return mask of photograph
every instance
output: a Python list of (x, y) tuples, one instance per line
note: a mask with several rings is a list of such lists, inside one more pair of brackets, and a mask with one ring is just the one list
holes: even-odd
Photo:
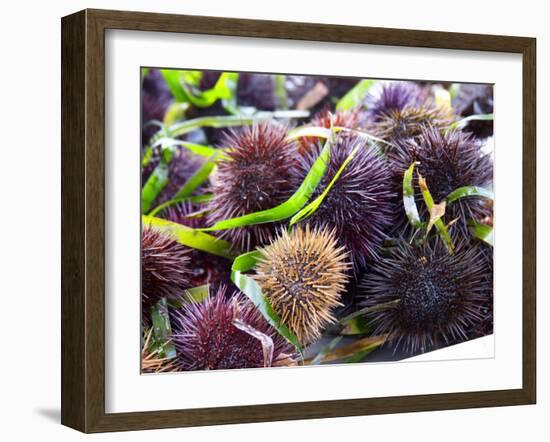
[(493, 85), (405, 79), (362, 78), (141, 67), (141, 131), (141, 220), (141, 374), (155, 373), (401, 361), (493, 334), (493, 160), (495, 153), (493, 133)]

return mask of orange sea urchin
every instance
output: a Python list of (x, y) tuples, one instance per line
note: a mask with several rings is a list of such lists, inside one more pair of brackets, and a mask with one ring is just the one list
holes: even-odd
[(264, 258), (256, 269), (257, 273), (255, 278), (274, 309), (280, 316), (282, 323), (286, 324), (304, 345), (320, 337), (321, 330), (327, 325), (334, 322), (333, 310), (340, 305), (340, 298), (348, 278), (346, 271), (350, 267), (345, 249), (337, 246), (334, 232), (327, 229), (312, 229), (306, 224), (306, 228), (296, 227), (289, 232), (282, 230), (278, 238), (270, 245), (260, 250)]

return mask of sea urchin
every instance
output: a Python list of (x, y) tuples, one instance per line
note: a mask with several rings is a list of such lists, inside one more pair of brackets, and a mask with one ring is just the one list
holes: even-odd
[(376, 263), (360, 283), (359, 287), (364, 297), (363, 305), (367, 307), (383, 306), (370, 315), (375, 334), (389, 334), (389, 339), (397, 348), (402, 347), (404, 351), (414, 353), (438, 346), (442, 340), (447, 344), (467, 339), (467, 330), (482, 319), (485, 306), (492, 293), (492, 282), (487, 276), (491, 273), (480, 247), (460, 243), (455, 252), (451, 255), (439, 239), (418, 246), (402, 242), (393, 248), (389, 257)]
[[(367, 260), (375, 258), (385, 238), (385, 231), (391, 222), (395, 196), (392, 190), (391, 176), (385, 160), (376, 149), (369, 146), (365, 140), (356, 136), (340, 136), (332, 147), (326, 172), (313, 197), (322, 193), (335, 176), (342, 165), (355, 148), (359, 149), (332, 187), (319, 207), (308, 220), (313, 226), (335, 228), (337, 240), (349, 250), (355, 270), (365, 265)], [(301, 174), (305, 176), (318, 156), (321, 147), (317, 146), (315, 150), (308, 155), (303, 155), (300, 167)]]
[[(392, 171), (395, 191), (402, 192), (403, 175), (413, 162), (418, 162), (417, 167), (418, 172), (425, 178), (427, 185), (436, 203), (443, 201), (451, 192), (461, 187), (470, 186), (491, 187), (493, 175), (493, 164), (490, 155), (482, 153), (480, 142), (470, 134), (457, 130), (453, 130), (443, 133), (436, 128), (428, 127), (422, 129), (421, 136), (416, 139), (403, 140), (395, 144), (395, 148), (388, 152), (389, 163)], [(445, 218), (450, 221), (458, 218), (457, 226), (463, 234), (468, 230), (467, 223), (471, 218), (479, 222), (492, 212), (484, 199), (477, 197), (470, 197), (457, 200), (451, 204), (447, 205)], [(424, 204), (418, 205), (424, 220), (428, 218), (428, 214)], [(421, 201), (420, 190), (416, 185), (416, 193)], [(406, 219), (402, 208), (402, 220)]]
[(281, 230), (279, 237), (270, 245), (260, 250), (263, 257), (257, 268), (255, 278), (274, 309), (279, 315), (283, 324), (287, 325), (303, 345), (309, 343), (318, 338), (322, 329), (334, 321), (333, 310), (340, 305), (340, 298), (348, 278), (346, 272), (349, 266), (346, 260), (347, 254), (343, 248), (337, 245), (334, 232), (327, 229), (311, 229), (307, 224), (305, 229), (299, 226), (292, 229), (289, 234), (286, 230)]
[(141, 262), (142, 306), (151, 306), (163, 297), (172, 298), (178, 298), (188, 286), (190, 273), (189, 271), (190, 249), (177, 242), (170, 236), (148, 227), (144, 227), (142, 231)]
[(376, 122), (380, 121), (393, 112), (401, 112), (407, 107), (420, 107), (425, 98), (418, 85), (412, 82), (394, 81), (382, 86), (379, 95), (369, 94), (366, 101), (369, 118)]
[[(289, 198), (297, 187), (296, 164), (296, 144), (287, 139), (287, 127), (275, 122), (266, 122), (243, 128), (240, 132), (230, 131), (225, 139), (226, 157), (219, 162), (213, 185), (213, 197), (208, 205), (209, 213), (207, 220), (211, 223), (275, 207)], [(224, 231), (224, 236), (243, 251), (250, 250), (257, 245), (263, 245), (270, 241), (276, 229), (275, 224), (259, 224)]]
[(418, 86), (409, 83), (397, 82), (386, 85), (383, 89), (379, 98), (370, 104), (369, 110), (370, 122), (366, 128), (369, 132), (389, 143), (403, 139), (418, 137), (424, 127), (430, 126), (442, 129), (448, 127), (452, 121), (448, 111), (438, 106), (421, 92)]
[(173, 331), (172, 341), (176, 347), (178, 370), (201, 370), (247, 368), (255, 368), (295, 364), (297, 358), (294, 348), (268, 324), (261, 314), (249, 300), (240, 294), (227, 294), (223, 285), (216, 293), (199, 302), (187, 302), (179, 309), (174, 311), (171, 316)]

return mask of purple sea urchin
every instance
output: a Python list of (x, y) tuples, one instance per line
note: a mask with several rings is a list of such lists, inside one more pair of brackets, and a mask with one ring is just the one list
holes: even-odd
[(449, 254), (442, 242), (437, 240), (430, 244), (412, 245), (402, 241), (392, 250), (389, 257), (374, 264), (371, 271), (367, 273), (359, 286), (364, 297), (363, 306), (370, 307), (387, 304), (385, 308), (379, 309), (369, 316), (374, 328), (373, 334), (390, 334), (389, 340), (397, 347), (401, 347), (408, 352), (413, 353), (435, 347), (443, 342), (447, 344), (468, 339), (467, 330), (483, 318), (483, 309), (492, 291), (492, 282), (487, 278), (489, 271), (486, 261), (483, 257), (481, 248), (460, 243), (454, 254)]
[[(330, 159), (324, 177), (314, 193), (314, 198), (321, 194), (334, 177), (348, 156), (359, 144), (363, 144), (338, 178), (319, 207), (307, 221), (314, 226), (335, 228), (337, 240), (349, 250), (356, 270), (365, 265), (368, 260), (376, 258), (379, 249), (386, 237), (385, 231), (389, 226), (393, 216), (395, 193), (392, 189), (391, 176), (385, 160), (361, 138), (353, 136), (340, 136), (331, 150)], [(302, 157), (300, 168), (301, 173), (304, 177), (319, 154), (320, 145), (313, 152)]]
[(421, 89), (417, 84), (409, 82), (393, 82), (383, 86), (379, 96), (370, 95), (367, 99), (368, 114), (370, 122), (366, 128), (369, 132), (387, 142), (391, 143), (395, 140), (405, 139), (419, 136), (422, 129), (427, 126), (437, 127), (441, 129), (449, 126), (452, 122), (448, 111), (437, 106)]
[(334, 232), (327, 229), (311, 229), (307, 224), (305, 229), (299, 226), (292, 229), (290, 233), (283, 229), (277, 239), (270, 245), (260, 250), (263, 257), (261, 262), (256, 268), (255, 278), (274, 309), (279, 315), (283, 324), (286, 324), (304, 345), (320, 337), (321, 330), (335, 320), (333, 314), (334, 309), (341, 305), (340, 298), (348, 279), (346, 271), (350, 265), (346, 262), (347, 254), (343, 247), (338, 247)]
[(178, 368), (183, 371), (246, 368), (255, 368), (296, 364), (297, 357), (294, 348), (270, 326), (251, 302), (240, 294), (226, 294), (226, 287), (221, 287), (215, 294), (200, 302), (187, 302), (179, 309), (173, 312), (171, 316), (173, 331), (172, 341), (176, 347)]
[(141, 258), (142, 306), (151, 306), (163, 297), (174, 298), (181, 296), (182, 292), (189, 287), (189, 272), (190, 250), (165, 234), (145, 226), (142, 231)]
[(485, 286), (489, 288), (487, 295), (484, 301), (481, 305), (481, 318), (473, 324), (471, 328), (468, 331), (468, 337), (472, 339), (489, 335), (493, 333), (493, 314), (494, 310), (493, 289), (493, 280), (494, 276), (493, 269), (494, 258), (493, 253), (493, 247), (479, 241), (479, 240), (475, 240), (474, 246), (480, 248), (482, 256), (484, 260), (484, 265), (487, 269), (486, 277), (487, 283)]
[[(426, 180), (429, 189), (436, 203), (440, 202), (456, 189), (465, 186), (472, 186), (491, 187), (493, 175), (493, 166), (491, 156), (482, 153), (479, 141), (469, 134), (458, 130), (453, 130), (443, 133), (436, 128), (428, 127), (422, 129), (421, 136), (416, 139), (402, 140), (396, 143), (394, 148), (387, 154), (391, 168), (396, 192), (402, 192), (403, 174), (413, 162), (418, 162), (417, 170)], [(447, 206), (445, 219), (449, 221), (459, 218), (457, 224), (463, 233), (467, 230), (467, 222), (471, 219), (482, 221), (487, 215), (491, 213), (485, 199), (473, 197), (460, 199)], [(424, 204), (418, 204), (421, 215), (425, 220), (428, 214)], [(401, 219), (406, 220), (401, 201)], [(421, 202), (420, 190), (416, 186), (416, 192)]]
[(385, 84), (381, 89), (379, 95), (369, 94), (366, 101), (367, 109), (369, 117), (375, 122), (379, 122), (385, 119), (386, 116), (394, 113), (401, 113), (406, 107), (419, 108), (423, 104), (425, 97), (420, 88), (416, 83), (410, 82), (405, 82), (395, 81)]
[[(230, 131), (225, 139), (224, 145), (228, 148), (226, 152), (227, 159), (220, 160), (212, 189), (214, 195), (208, 205), (208, 221), (213, 224), (218, 221), (274, 207), (288, 199), (298, 186), (296, 170), (296, 144), (287, 139), (287, 127), (274, 122), (268, 122), (246, 127), (239, 132)], [(269, 243), (276, 229), (276, 223), (247, 226), (224, 231), (223, 236), (242, 250), (251, 250), (257, 245)]]
[(201, 213), (200, 208), (188, 201), (183, 201), (169, 206), (163, 210), (160, 214), (161, 217), (170, 221), (193, 228), (202, 228), (206, 226), (206, 217), (204, 213)]

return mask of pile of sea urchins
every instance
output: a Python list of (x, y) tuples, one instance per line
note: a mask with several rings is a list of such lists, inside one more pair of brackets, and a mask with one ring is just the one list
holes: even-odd
[[(302, 191), (326, 145), (332, 143), (322, 176), (306, 201), (321, 201), (313, 210), (294, 224), (286, 217), (208, 232), (231, 244), (235, 256), (256, 251), (257, 264), (248, 272), (251, 281), (259, 287), (272, 316), (231, 279), (232, 260), (184, 245), (175, 234), (144, 223), (142, 229), (142, 320), (144, 332), (153, 326), (150, 313), (160, 300), (167, 299), (170, 336), (175, 352), (169, 360), (169, 369), (175, 371), (283, 366), (308, 364), (327, 343), (346, 328), (346, 341), (372, 336), (384, 336), (382, 348), (405, 357), (492, 333), (493, 262), (492, 247), (474, 235), (472, 225), (493, 226), (492, 200), (477, 194), (446, 201), (457, 188), (493, 189), (492, 121), (458, 124), (483, 102), (486, 114), (492, 112), (492, 88), (484, 86), (461, 85), (457, 92), (448, 85), (400, 81), (378, 81), (352, 109), (335, 108), (335, 102), (354, 86), (355, 82), (321, 79), (332, 98), (310, 108), (310, 117), (301, 120), (268, 118), (226, 129), (207, 128), (182, 139), (222, 150), (209, 177), (193, 194), (204, 198), (173, 200), (175, 193), (203, 166), (205, 159), (182, 147), (175, 150), (167, 171), (169, 180), (154, 204), (166, 206), (154, 216), (199, 232), (227, 220), (280, 207)], [(278, 110), (272, 75), (242, 75), (237, 88), (237, 101), (264, 111)], [(160, 75), (154, 70), (144, 79), (143, 110), (161, 120), (172, 99)], [(413, 164), (411, 184), (419, 223), (412, 223), (404, 199), (404, 177)], [(226, 113), (218, 102), (209, 108), (190, 109), (192, 118)], [(188, 295), (188, 290), (207, 285), (208, 295), (196, 300)], [(291, 110), (302, 102), (299, 91), (288, 89)], [(353, 334), (347, 326), (349, 317), (362, 318), (362, 327)], [(203, 72), (204, 89), (213, 85), (220, 74)], [(155, 168), (155, 158), (142, 171), (144, 184)], [(453, 99), (443, 104), (436, 97), (444, 92)], [(433, 200), (430, 208), (424, 197), (427, 189)], [(296, 338), (300, 346), (288, 339), (288, 334)], [(291, 77), (287, 82), (303, 84)]]

